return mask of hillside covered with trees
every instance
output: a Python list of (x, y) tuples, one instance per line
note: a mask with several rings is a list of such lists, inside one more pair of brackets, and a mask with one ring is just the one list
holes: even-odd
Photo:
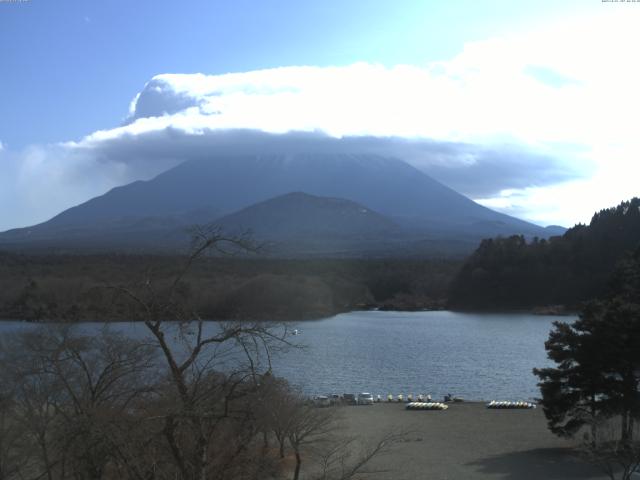
[(449, 300), (451, 307), (462, 309), (529, 309), (537, 307), (561, 305), (570, 309), (576, 308), (584, 301), (603, 296), (609, 287), (608, 280), (618, 262), (640, 245), (640, 198), (634, 198), (615, 207), (603, 210), (594, 215), (589, 225), (577, 225), (566, 232), (563, 236), (553, 237), (548, 240), (538, 239), (528, 242), (521, 236), (484, 240), (466, 262), (452, 283)]

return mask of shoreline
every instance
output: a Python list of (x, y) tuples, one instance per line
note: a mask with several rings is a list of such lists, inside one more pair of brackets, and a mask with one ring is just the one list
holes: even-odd
[[(537, 307), (526, 309), (494, 309), (490, 310), (480, 309), (468, 309), (450, 308), (446, 307), (410, 309), (406, 308), (383, 308), (379, 307), (338, 310), (331, 312), (324, 312), (320, 314), (313, 314), (296, 318), (285, 317), (268, 319), (251, 317), (239, 318), (207, 318), (203, 321), (269, 322), (282, 323), (313, 322), (330, 318), (343, 314), (362, 312), (388, 312), (409, 313), (432, 312), (450, 312), (464, 314), (530, 315), (567, 317), (578, 316), (580, 312), (568, 309), (555, 309), (547, 307)], [(118, 319), (110, 320), (84, 319), (69, 321), (58, 319), (34, 319), (10, 317), (0, 315), (0, 322), (22, 322), (38, 324), (57, 323), (107, 323), (130, 322), (142, 322), (142, 320), (132, 320)], [(169, 322), (176, 321), (168, 319), (162, 321)]]

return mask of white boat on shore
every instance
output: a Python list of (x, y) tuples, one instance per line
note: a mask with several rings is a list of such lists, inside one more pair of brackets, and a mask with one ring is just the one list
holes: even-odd
[(536, 409), (536, 404), (531, 402), (519, 401), (497, 401), (493, 400), (487, 404), (486, 403), (486, 407), (490, 409)]

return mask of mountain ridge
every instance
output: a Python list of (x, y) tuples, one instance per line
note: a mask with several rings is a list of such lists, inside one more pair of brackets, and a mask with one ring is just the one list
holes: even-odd
[[(195, 223), (206, 223), (236, 214), (243, 209), (294, 192), (352, 202), (385, 217), (398, 226), (397, 232), (410, 232), (411, 241), (432, 240), (440, 242), (446, 239), (474, 243), (487, 236), (517, 234), (545, 237), (550, 236), (544, 228), (489, 209), (458, 193), (399, 159), (372, 155), (340, 155), (316, 154), (274, 155), (238, 155), (186, 161), (146, 181), (138, 181), (112, 189), (108, 192), (62, 212), (48, 221), (37, 225), (0, 234), (0, 246), (18, 242), (27, 245), (54, 239), (60, 245), (70, 233), (79, 241), (79, 230), (93, 230), (90, 242), (100, 230), (108, 236), (129, 228), (131, 236), (145, 237), (145, 228), (135, 227), (136, 222), (155, 224), (148, 228), (149, 245), (160, 229), (171, 235), (170, 230)], [(162, 222), (173, 225), (163, 227)]]

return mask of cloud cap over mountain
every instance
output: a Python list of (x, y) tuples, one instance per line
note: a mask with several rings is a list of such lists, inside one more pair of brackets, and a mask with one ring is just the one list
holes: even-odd
[(363, 63), (342, 67), (287, 67), (224, 75), (168, 74), (154, 76), (133, 100), (129, 114), (120, 127), (98, 131), (78, 141), (29, 147), (20, 152), (0, 149), (0, 161), (5, 174), (0, 181), (0, 202), (17, 205), (15, 209), (1, 212), (0, 229), (39, 222), (70, 206), (117, 185), (152, 176), (184, 160), (211, 156), (236, 149), (239, 153), (314, 149), (345, 153), (359, 151), (402, 158), (459, 191), (488, 205), (541, 223), (566, 223), (571, 218), (581, 220), (603, 204), (612, 204), (634, 193), (633, 175), (625, 174), (640, 151), (633, 113), (640, 109), (640, 97), (628, 95), (638, 89), (640, 73), (627, 55), (637, 43), (637, 14), (609, 12), (597, 17), (576, 18), (515, 35), (470, 43), (454, 59), (417, 66), (400, 65), (392, 67)]

